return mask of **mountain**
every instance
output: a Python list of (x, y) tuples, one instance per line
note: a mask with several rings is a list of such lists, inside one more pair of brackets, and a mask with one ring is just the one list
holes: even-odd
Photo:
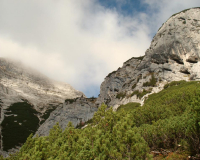
[[(161, 92), (150, 95), (149, 98), (145, 101), (143, 107), (138, 103), (129, 103), (118, 108), (116, 112), (111, 108), (109, 108), (105, 105), (101, 105), (98, 110), (84, 128), (78, 129), (73, 127), (72, 123), (64, 124), (67, 126), (63, 131), (62, 126), (56, 124), (50, 131), (49, 136), (42, 136), (33, 138), (30, 136), (17, 154), (7, 159), (11, 160), (16, 159), (41, 159), (45, 160), (50, 159), (58, 159), (85, 160), (89, 159), (96, 160), (129, 159), (134, 160), (155, 160), (162, 159), (185, 160), (198, 160), (200, 156), (200, 104), (200, 81), (194, 81), (188, 82), (184, 81), (175, 81), (166, 85)], [(58, 119), (60, 119), (61, 112), (56, 112)], [(66, 111), (68, 108), (64, 108), (60, 111)], [(47, 121), (52, 122), (49, 118)]]
[(1, 150), (7, 150), (24, 143), (26, 139), (30, 133), (34, 133), (41, 124), (48, 118), (51, 111), (60, 106), (61, 106), (65, 99), (71, 99), (83, 96), (86, 96), (81, 92), (76, 90), (68, 84), (62, 82), (58, 82), (53, 80), (34, 70), (26, 66), (19, 62), (10, 59), (0, 58), (0, 92), (1, 126)]
[(100, 95), (98, 98), (96, 103), (100, 106), (103, 102), (104, 103), (117, 109), (121, 105), (130, 102), (138, 102), (143, 104), (144, 100), (149, 94), (156, 93), (162, 90), (165, 84), (173, 81), (186, 80), (186, 81), (193, 80), (200, 80), (200, 61), (200, 8), (192, 8), (173, 15), (163, 24), (154, 37), (149, 48), (142, 57), (134, 57), (125, 62), (122, 67), (115, 71), (109, 74), (101, 85), (100, 90)]
[[(100, 95), (92, 106), (94, 107), (99, 107), (103, 103), (109, 106), (113, 106), (114, 111), (120, 106), (132, 102), (136, 102), (142, 105), (144, 104), (144, 100), (151, 94), (160, 92), (164, 87), (167, 84), (173, 81), (178, 81), (183, 80), (187, 81), (200, 79), (200, 39), (200, 8), (192, 8), (173, 15), (163, 24), (154, 37), (149, 48), (145, 53), (145, 55), (140, 57), (134, 57), (126, 61), (121, 68), (119, 68), (106, 76), (104, 81), (101, 85), (100, 90)], [(50, 130), (56, 122), (62, 123), (62, 129), (64, 129), (63, 124), (67, 124), (71, 120), (75, 126), (80, 122), (78, 118), (70, 119), (70, 116), (65, 117), (61, 108), (57, 108), (50, 116), (48, 120), (39, 128), (37, 133), (40, 135), (48, 135)], [(82, 117), (86, 117), (82, 120), (85, 122), (90, 119), (86, 118), (88, 114), (93, 115), (96, 110), (90, 110), (82, 113)], [(81, 109), (81, 101), (72, 102), (75, 110)], [(64, 104), (63, 108), (71, 108), (72, 105)], [(61, 115), (60, 118), (56, 118), (56, 115)], [(85, 99), (83, 101), (84, 104)]]
[[(182, 143), (186, 144), (183, 137), (187, 137), (193, 144), (194, 135), (198, 137), (195, 130), (193, 135), (189, 135), (182, 134), (182, 131), (187, 124), (193, 127), (193, 121), (197, 112), (190, 108), (185, 109), (183, 104), (187, 104), (186, 108), (193, 105), (192, 101), (197, 102), (198, 98), (190, 100), (190, 98), (197, 95), (198, 82), (186, 85), (180, 80), (191, 81), (200, 79), (199, 61), (200, 59), (200, 8), (194, 8), (185, 10), (173, 15), (163, 24), (154, 37), (149, 48), (142, 57), (134, 57), (126, 61), (121, 68), (119, 68), (106, 76), (104, 81), (101, 85), (99, 98), (93, 100), (78, 96), (74, 99), (69, 98), (63, 99), (64, 104), (56, 103), (61, 105), (56, 108), (51, 108), (45, 122), (38, 128), (36, 133), (41, 137), (37, 139), (29, 139), (28, 141), (33, 147), (25, 145), (21, 152), (30, 153), (26, 147), (34, 148), (35, 141), (40, 142), (45, 140), (44, 146), (50, 152), (42, 151), (37, 151), (38, 154), (49, 156), (53, 155), (52, 148), (59, 150), (58, 156), (72, 156), (79, 155), (82, 159), (86, 159), (91, 150), (91, 155), (97, 153), (102, 154), (102, 158), (109, 153), (111, 157), (124, 156), (129, 153), (129, 148), (125, 148), (128, 153), (118, 153), (124, 146), (123, 141), (127, 140), (122, 135), (132, 135), (128, 139), (132, 140), (141, 147), (141, 153), (147, 154), (148, 147), (156, 149), (160, 146), (170, 147), (173, 142), (177, 149), (178, 140)], [(30, 104), (34, 106), (37, 112), (41, 112), (51, 105), (55, 106), (53, 102), (49, 102), (45, 106), (41, 101), (39, 104), (38, 92), (48, 101), (48, 96), (52, 95), (54, 92), (48, 90), (52, 85), (45, 85), (42, 89), (35, 87), (38, 90), (37, 94), (32, 94), (33, 98), (19, 98), (17, 95), (12, 97), (25, 106)], [(100, 107), (104, 103), (110, 107), (113, 106), (114, 110), (131, 106), (134, 114), (120, 115), (110, 110), (105, 111), (105, 107)], [(177, 132), (180, 133), (183, 139), (174, 139), (173, 135), (175, 131), (171, 127), (177, 126), (178, 122), (184, 120), (184, 122)], [(93, 126), (82, 130), (76, 130), (71, 126), (78, 127), (77, 124), (83, 125), (88, 123), (94, 114), (92, 121)], [(12, 95), (16, 95), (16, 90), (9, 88), (3, 91)], [(112, 142), (114, 146), (118, 146), (118, 150), (114, 150), (110, 145), (111, 135), (115, 135)], [(169, 140), (159, 132), (161, 129), (170, 137)], [(68, 129), (61, 134), (62, 128), (63, 130), (69, 121), (73, 123), (68, 125)], [(37, 83), (43, 83), (40, 86), (44, 84), (53, 84), (39, 79)], [(28, 83), (23, 90), (26, 96), (29, 88)], [(51, 133), (50, 129), (57, 121), (61, 126), (56, 125)], [(159, 122), (170, 128), (160, 128)], [(67, 147), (71, 146), (72, 151), (64, 152)], [(74, 141), (80, 143), (77, 149), (75, 144), (71, 145)], [(176, 86), (180, 87), (179, 89), (183, 89), (183, 92), (177, 92)], [(186, 94), (187, 88), (192, 91), (191, 95)], [(12, 105), (9, 111), (7, 109), (7, 114), (14, 109)], [(59, 97), (57, 91), (55, 97), (55, 101)], [(107, 129), (108, 124), (112, 124), (112, 127)], [(167, 144), (160, 144), (167, 139)], [(157, 134), (152, 141), (154, 132)], [(74, 150), (73, 155), (67, 154)], [(148, 96), (153, 98), (148, 102)], [(29, 112), (33, 113), (31, 105)], [(178, 103), (173, 109), (174, 102)], [(137, 146), (132, 150), (138, 151)], [(170, 90), (170, 94), (164, 94)], [(136, 124), (133, 130), (130, 128)], [(145, 129), (149, 131), (147, 136)], [(90, 148), (96, 144), (96, 148)], [(3, 102), (1, 105), (5, 105), (6, 101)], [(104, 141), (108, 146), (103, 145)], [(99, 108), (99, 113), (95, 112)], [(58, 142), (54, 146), (54, 141)], [(82, 151), (80, 147), (85, 147)], [(112, 152), (108, 152), (108, 147)], [(165, 89), (171, 86), (173, 88)], [(167, 132), (173, 130), (173, 133)], [(180, 107), (176, 110), (177, 105)], [(114, 119), (109, 116), (113, 115)], [(111, 129), (115, 126), (115, 130)], [(199, 147), (199, 144), (194, 145)], [(79, 137), (86, 137), (82, 139)], [(118, 140), (120, 144), (116, 143)], [(194, 125), (198, 126), (198, 123)], [(49, 137), (43, 137), (49, 135)]]
[[(200, 75), (200, 8), (192, 8), (173, 15), (163, 24), (154, 37), (144, 56), (140, 57), (134, 57), (125, 62), (121, 68), (109, 74), (101, 85), (99, 97), (92, 101), (83, 97), (74, 99), (66, 100), (64, 104), (52, 111), (49, 117), (39, 128), (37, 133), (39, 137), (35, 136), (35, 138), (29, 137), (15, 158), (22, 159), (80, 159), (151, 159), (194, 159), (200, 159), (200, 82), (199, 83)], [(73, 128), (80, 123), (80, 129)], [(98, 112), (95, 111), (98, 106)], [(59, 122), (60, 126), (55, 123)], [(56, 124), (51, 130), (49, 129)], [(67, 122), (72, 121), (72, 123)]]

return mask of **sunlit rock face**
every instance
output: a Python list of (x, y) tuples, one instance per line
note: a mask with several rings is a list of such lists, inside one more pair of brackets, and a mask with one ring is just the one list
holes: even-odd
[[(45, 109), (46, 104), (53, 103), (63, 103), (63, 101), (67, 98), (74, 98), (79, 97), (83, 95), (83, 93), (74, 89), (68, 84), (52, 80), (38, 72), (21, 64), (21, 63), (6, 59), (2, 58), (0, 58), (0, 89), (1, 87), (0, 94), (3, 102), (3, 106), (8, 106), (17, 100), (26, 99), (32, 104), (34, 105), (36, 110), (41, 110)], [(13, 97), (11, 98), (8, 97)]]
[[(167, 83), (172, 81), (185, 80), (187, 81), (192, 80), (200, 80), (200, 13), (200, 8), (192, 8), (194, 9), (185, 10), (170, 17), (162, 26), (154, 37), (149, 48), (146, 52), (144, 57), (137, 58), (133, 58), (124, 63), (123, 66), (116, 71), (109, 74), (101, 85), (100, 95), (96, 103), (99, 105), (102, 103), (106, 103), (110, 106), (114, 106), (115, 110), (120, 104), (125, 104), (129, 102), (138, 102), (142, 104), (144, 100), (149, 94), (157, 92), (163, 89), (163, 86)], [(137, 90), (141, 92), (146, 90), (147, 94), (142, 97), (138, 98), (133, 92)], [(156, 80), (155, 84), (145, 83), (147, 82), (151, 82), (152, 78)]]
[[(5, 149), (7, 151), (13, 147), (17, 146), (21, 146), (25, 141), (27, 137), (30, 133), (34, 133), (38, 128), (48, 117), (51, 111), (60, 106), (64, 103), (65, 99), (71, 99), (83, 96), (84, 98), (85, 96), (82, 92), (78, 91), (73, 88), (68, 84), (60, 82), (55, 81), (30, 68), (27, 67), (20, 63), (10, 59), (0, 58), (0, 92), (1, 128), (1, 138), (0, 142), (1, 146), (0, 149), (3, 150)], [(14, 135), (15, 131), (11, 131), (12, 125), (16, 129), (18, 133), (21, 133), (25, 137), (19, 138), (22, 135), (15, 134)], [(8, 139), (14, 139), (11, 144)], [(29, 117), (26, 117), (26, 114), (29, 114)], [(34, 120), (31, 124), (30, 122), (34, 119)]]

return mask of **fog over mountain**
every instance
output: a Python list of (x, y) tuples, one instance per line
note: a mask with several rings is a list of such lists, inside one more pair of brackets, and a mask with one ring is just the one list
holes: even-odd
[(65, 82), (72, 85), (76, 89), (85, 93), (87, 97), (96, 96), (99, 94), (99, 87), (105, 76), (112, 71), (123, 64), (123, 62), (130, 58), (144, 55), (145, 51), (148, 47), (152, 38), (160, 27), (172, 14), (188, 8), (200, 6), (199, 0), (178, 0), (174, 1), (170, 0), (143, 0), (139, 1), (121, 0), (113, 0), (109, 1), (101, 0), (70, 0), (66, 1), (62, 0), (58, 1), (48, 0), (40, 1), (30, 0), (27, 2), (23, 0), (16, 1), (14, 0), (1, 0), (0, 3), (0, 57), (8, 57), (17, 59), (37, 70), (54, 79)]

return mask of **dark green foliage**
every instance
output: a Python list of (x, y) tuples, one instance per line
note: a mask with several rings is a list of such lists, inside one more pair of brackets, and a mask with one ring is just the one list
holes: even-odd
[(137, 76), (137, 84), (139, 82), (142, 77), (141, 73), (140, 75)]
[(148, 144), (144, 140), (139, 133), (135, 132), (130, 126), (133, 124), (130, 120), (130, 116), (127, 115), (123, 112), (119, 114), (113, 112), (112, 108), (106, 110), (107, 106), (102, 105), (99, 109), (94, 115), (92, 125), (90, 125), (84, 129), (75, 129), (70, 121), (67, 127), (63, 132), (59, 125), (60, 124), (56, 124), (50, 132), (49, 137), (39, 137), (33, 138), (30, 136), (27, 141), (21, 149), (20, 152), (15, 155), (17, 159), (25, 159), (29, 160), (36, 159), (44, 159), (42, 160), (51, 159), (64, 159), (75, 160), (79, 159), (86, 160), (91, 159), (100, 160), (123, 159), (134, 159), (138, 160), (143, 159), (150, 159), (151, 156), (148, 154), (149, 150)]
[(133, 90), (136, 86), (136, 85), (135, 83), (132, 87)]
[[(39, 114), (38, 113), (31, 105), (26, 102), (21, 102), (19, 103), (15, 103), (9, 107), (6, 111), (8, 112), (4, 115), (6, 115), (2, 123), (1, 124), (2, 129), (3, 141), (4, 150), (7, 151), (7, 150), (15, 147), (15, 145), (19, 145), (24, 143), (29, 135), (32, 133), (35, 133), (39, 125), (39, 120), (35, 114)], [(21, 125), (18, 124), (21, 123)]]
[(156, 84), (157, 80), (154, 76), (154, 73), (151, 73), (151, 78), (149, 82), (147, 82), (143, 83), (144, 88), (145, 87), (150, 86), (154, 87)]
[(1, 104), (2, 103), (3, 103), (1, 99), (0, 100), (0, 106)]
[(51, 106), (53, 107), (48, 108), (44, 114), (42, 114), (44, 115), (40, 117), (43, 119), (40, 123), (40, 125), (44, 123), (46, 119), (48, 119), (50, 115), (50, 113), (56, 109), (56, 106)]
[[(169, 88), (166, 89), (157, 94), (151, 94), (145, 102), (144, 106), (133, 109), (131, 114), (135, 124), (139, 130), (143, 137), (148, 143), (150, 148), (155, 149), (161, 148), (165, 148), (169, 149), (172, 148), (177, 149), (177, 145), (183, 143), (184, 140), (185, 145), (181, 147), (186, 149), (192, 153), (199, 153), (198, 149), (200, 145), (198, 139), (200, 138), (199, 131), (200, 123), (199, 125), (200, 119), (200, 102), (200, 82), (190, 82), (180, 81), (178, 82), (173, 82), (168, 85)], [(131, 104), (126, 105), (130, 107)]]
[[(169, 150), (175, 153), (172, 157), (175, 159), (180, 159), (177, 157), (181, 157), (186, 160), (188, 155), (200, 154), (200, 82), (192, 82), (176, 82), (176, 86), (174, 82), (167, 88), (158, 93), (150, 95), (142, 107), (136, 103), (129, 103), (118, 108), (117, 112), (113, 112), (112, 107), (108, 109), (106, 105), (102, 105), (94, 115), (92, 122), (88, 123), (87, 127), (83, 129), (75, 129), (70, 122), (67, 127), (63, 132), (58, 124), (54, 126), (48, 137), (39, 137), (33, 138), (29, 137), (19, 153), (9, 158), (13, 160), (24, 159), (30, 160), (35, 159), (51, 160), (56, 159), (67, 159), (72, 160), (81, 159), (85, 160), (89, 159), (96, 160), (127, 159), (141, 160), (146, 159), (153, 159), (149, 154), (151, 150)], [(163, 154), (162, 159), (168, 159)], [(177, 155), (178, 152), (181, 155)]]
[(66, 99), (65, 102), (69, 102), (71, 104), (77, 100), (75, 99)]
[(127, 93), (121, 92), (117, 94), (116, 97), (116, 98), (120, 99), (121, 97), (122, 99), (125, 98), (126, 94)]
[(81, 122), (75, 127), (78, 129), (80, 129), (85, 125), (91, 124), (93, 122), (91, 118), (90, 120), (89, 120), (85, 122)]
[(144, 89), (141, 93), (139, 90), (135, 90), (130, 96), (132, 97), (134, 95), (138, 96), (136, 97), (140, 99), (145, 95), (149, 93), (151, 93), (152, 89), (152, 88), (148, 90), (146, 90)]
[(165, 85), (164, 88), (165, 89), (171, 86), (177, 86), (181, 84), (185, 83), (187, 82), (183, 80), (181, 81), (174, 81)]
[(97, 99), (98, 98), (92, 97), (88, 98), (87, 99), (87, 100), (93, 103), (95, 103)]
[(122, 112), (123, 109), (125, 112), (129, 112), (134, 110), (132, 109), (136, 109), (136, 108), (141, 106), (140, 103), (131, 102), (125, 105), (121, 105), (117, 108), (117, 112)]

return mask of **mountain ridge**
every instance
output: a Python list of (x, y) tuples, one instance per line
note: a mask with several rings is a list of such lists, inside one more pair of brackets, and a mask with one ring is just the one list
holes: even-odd
[[(37, 71), (31, 68), (26, 66), (22, 63), (18, 61), (11, 59), (4, 58), (0, 58), (0, 94), (1, 106), (0, 104), (1, 112), (1, 138), (0, 142), (1, 146), (1, 150), (3, 150), (4, 142), (5, 140), (6, 147), (6, 151), (15, 145), (10, 145), (8, 139), (20, 139), (18, 143), (16, 140), (15, 144), (18, 147), (20, 143), (24, 143), (29, 134), (29, 125), (31, 128), (33, 134), (39, 126), (47, 119), (50, 113), (58, 107), (61, 106), (65, 99), (71, 99), (83, 96), (86, 96), (81, 92), (76, 90), (70, 85), (66, 83), (56, 81), (51, 79)], [(15, 136), (13, 132), (9, 133), (12, 126), (16, 128), (17, 132), (26, 135), (21, 139)], [(33, 123), (34, 127), (30, 125), (31, 119), (23, 114), (27, 111), (28, 115), (30, 111), (30, 116), (37, 121)], [(22, 117), (25, 118), (22, 122)], [(20, 111), (15, 112), (16, 109)], [(26, 106), (26, 110), (23, 106)], [(27, 132), (27, 134), (24, 133)]]
[[(159, 92), (163, 89), (164, 85), (172, 81), (185, 80), (187, 81), (192, 80), (200, 80), (200, 73), (198, 68), (200, 67), (199, 61), (200, 57), (200, 16), (200, 8), (192, 8), (175, 14), (168, 19), (161, 27), (153, 38), (149, 48), (146, 51), (144, 57), (140, 58), (132, 58), (125, 62), (122, 67), (115, 71), (109, 74), (101, 85), (100, 94), (97, 100), (97, 105), (101, 105), (102, 103), (106, 103), (107, 105), (112, 106), (116, 109), (121, 105), (131, 102), (138, 102), (143, 104), (144, 100), (147, 95), (142, 96), (144, 97), (138, 98), (134, 92), (148, 92), (151, 90), (150, 94)], [(151, 81), (153, 75), (157, 82), (152, 86), (147, 83)], [(125, 96), (120, 97), (120, 94)]]

